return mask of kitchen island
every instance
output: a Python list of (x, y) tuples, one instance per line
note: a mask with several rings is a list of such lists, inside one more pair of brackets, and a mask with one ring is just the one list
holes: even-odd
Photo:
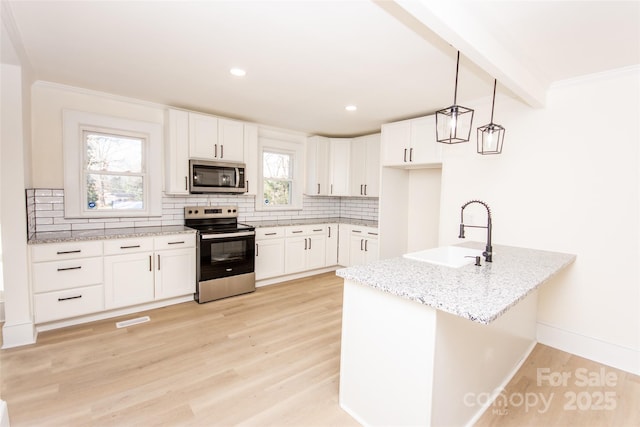
[[(343, 313), (340, 382), (340, 406), (363, 425), (416, 425), (453, 426), (470, 424), (482, 413), (513, 375), (536, 343), (536, 314), (537, 288), (575, 260), (575, 255), (494, 245), (494, 262), (453, 268), (402, 258), (388, 259), (361, 266), (338, 270), (337, 275), (345, 279)], [(463, 246), (481, 249), (483, 244), (469, 242)]]

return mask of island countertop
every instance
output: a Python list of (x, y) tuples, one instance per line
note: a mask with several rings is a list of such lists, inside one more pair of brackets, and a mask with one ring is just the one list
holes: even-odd
[[(398, 257), (338, 270), (335, 272), (339, 277), (359, 283), (483, 324), (488, 324), (497, 318), (523, 299), (551, 277), (574, 261), (577, 256), (570, 254), (498, 245), (493, 245), (493, 263), (486, 263), (483, 258), (481, 266), (476, 266), (472, 263), (459, 268), (452, 268)], [(469, 242), (460, 246), (484, 250), (484, 243)]]

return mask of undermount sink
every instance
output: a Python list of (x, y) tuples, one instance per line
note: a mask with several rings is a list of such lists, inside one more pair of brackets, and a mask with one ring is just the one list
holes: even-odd
[(457, 268), (470, 264), (475, 263), (475, 256), (482, 256), (482, 250), (468, 248), (457, 246), (444, 246), (405, 254), (404, 253), (403, 257), (413, 260), (425, 262), (437, 265), (448, 266), (446, 267)]

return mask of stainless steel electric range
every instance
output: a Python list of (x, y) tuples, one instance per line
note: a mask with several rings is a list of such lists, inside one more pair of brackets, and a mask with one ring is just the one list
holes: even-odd
[(254, 257), (255, 251), (255, 227), (243, 224), (237, 222), (238, 212), (237, 206), (192, 206), (185, 208), (185, 225), (198, 231), (197, 260), (197, 276), (198, 280), (195, 298), (197, 302), (202, 303), (254, 291), (255, 287)]

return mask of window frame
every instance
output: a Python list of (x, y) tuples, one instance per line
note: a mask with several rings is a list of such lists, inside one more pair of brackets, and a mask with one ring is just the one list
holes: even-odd
[[(162, 146), (162, 124), (126, 119), (79, 111), (63, 110), (63, 131), (65, 210), (65, 218), (114, 218), (159, 217), (163, 214), (161, 210), (162, 184), (161, 154)], [(125, 209), (93, 210), (88, 208), (87, 191), (87, 176), (90, 172), (87, 167), (87, 147), (85, 137), (85, 132), (93, 132), (117, 136), (138, 138), (143, 140), (142, 154), (141, 158), (143, 171), (143, 209)], [(126, 176), (125, 172), (120, 176)]]
[[(258, 180), (259, 185), (255, 200), (255, 210), (260, 211), (280, 211), (303, 210), (304, 169), (304, 145), (300, 143), (279, 140), (267, 138), (260, 138), (258, 150)], [(291, 201), (290, 205), (266, 205), (264, 202), (264, 185), (265, 181), (264, 170), (264, 152), (286, 154), (291, 156)]]

